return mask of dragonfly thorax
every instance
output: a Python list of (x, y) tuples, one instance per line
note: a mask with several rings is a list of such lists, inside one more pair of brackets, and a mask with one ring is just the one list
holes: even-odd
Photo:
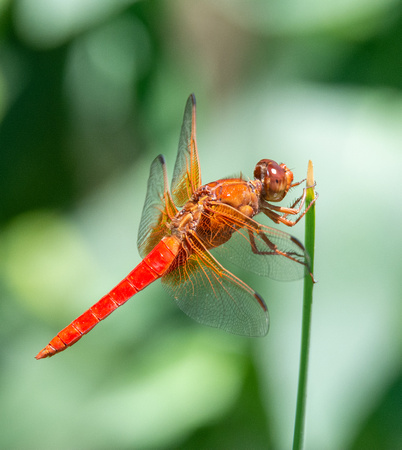
[(201, 202), (191, 200), (184, 205), (184, 206), (172, 219), (169, 225), (170, 230), (171, 229), (172, 233), (181, 237), (183, 236), (191, 230), (195, 230), (196, 229), (200, 219), (203, 207)]

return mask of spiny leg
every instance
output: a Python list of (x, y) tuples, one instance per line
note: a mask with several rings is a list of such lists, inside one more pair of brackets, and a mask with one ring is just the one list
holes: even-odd
[[(298, 254), (294, 252), (284, 252), (278, 249), (277, 245), (272, 242), (266, 235), (266, 234), (261, 232), (260, 235), (262, 239), (265, 243), (270, 249), (270, 251), (264, 251), (258, 250), (255, 240), (253, 231), (249, 230), (248, 231), (252, 252), (259, 255), (280, 255), (285, 257), (297, 263), (304, 265), (309, 270), (308, 266), (306, 262), (301, 262), (293, 256)], [(291, 237), (291, 240), (299, 246), (303, 253), (305, 251), (303, 247), (296, 238)]]
[[(295, 201), (293, 205), (289, 208), (270, 204), (271, 203), (267, 203), (260, 209), (264, 214), (276, 223), (282, 223), (290, 227), (296, 225), (300, 221), (315, 202), (318, 197), (317, 193), (314, 198), (309, 205), (296, 220), (291, 220), (286, 217), (290, 214), (295, 215), (299, 214), (305, 202), (306, 194), (306, 188), (305, 188), (301, 197)], [(292, 207), (300, 201), (300, 204), (298, 208), (294, 208)], [(278, 214), (277, 212), (284, 214), (282, 215)]]

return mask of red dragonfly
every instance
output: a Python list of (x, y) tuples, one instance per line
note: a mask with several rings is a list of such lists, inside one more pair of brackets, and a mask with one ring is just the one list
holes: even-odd
[(160, 154), (152, 163), (138, 237), (138, 247), (142, 260), (116, 287), (54, 337), (46, 347), (37, 354), (36, 359), (46, 358), (64, 350), (75, 343), (102, 320), (133, 296), (157, 279), (161, 278), (163, 286), (187, 315), (201, 323), (241, 335), (252, 336), (265, 336), (269, 327), (269, 318), (266, 304), (259, 294), (221, 265), (215, 256), (222, 257), (258, 274), (282, 280), (297, 279), (311, 273), (308, 254), (300, 242), (288, 234), (258, 223), (252, 218), (259, 213), (263, 213), (275, 222), (293, 226), (302, 218), (312, 204), (303, 210), (307, 187), (302, 194), (289, 208), (271, 204), (283, 200), (290, 189), (303, 182), (293, 183), (293, 173), (286, 166), (267, 159), (260, 160), (255, 167), (253, 180), (242, 178), (225, 178), (202, 186), (196, 140), (196, 108), (194, 95), (190, 95), (185, 108), (177, 156), (170, 192), (164, 157)]

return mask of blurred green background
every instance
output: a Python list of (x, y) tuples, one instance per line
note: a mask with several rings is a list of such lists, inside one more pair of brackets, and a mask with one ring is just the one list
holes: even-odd
[[(265, 339), (246, 339), (196, 324), (179, 311), (157, 281), (111, 316), (73, 348), (49, 360), (35, 361), (34, 356), (56, 333), (105, 294), (139, 262), (136, 241), (150, 163), (158, 153), (164, 153), (172, 172), (185, 102), (191, 91), (197, 95), (197, 132), (203, 182), (242, 172), (251, 178), (255, 162), (264, 157), (288, 164), (298, 180), (305, 177), (308, 159), (313, 159), (319, 196), (316, 213), (316, 277), (307, 414), (306, 449), (402, 449), (402, 287), (400, 173), (402, 165), (402, 2), (394, 0), (352, 0), (336, 2), (281, 0), (240, 1), (2, 0), (0, 4), (0, 221), (0, 447), (12, 449), (147, 449), (290, 448), (293, 434), (301, 324), (302, 282), (280, 283), (236, 272), (265, 298), (271, 314), (271, 331)], [(303, 221), (290, 232), (303, 239)]]

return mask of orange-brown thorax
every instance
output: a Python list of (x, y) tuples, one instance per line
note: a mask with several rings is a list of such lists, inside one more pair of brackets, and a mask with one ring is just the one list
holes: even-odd
[[(173, 234), (177, 236), (184, 243), (189, 240), (193, 241), (190, 248), (196, 245), (196, 241), (200, 240), (206, 248), (210, 249), (223, 244), (228, 241), (233, 233), (244, 225), (245, 216), (252, 219), (269, 201), (275, 202), (283, 199), (291, 186), (293, 179), (293, 174), (284, 164), (280, 165), (271, 160), (263, 159), (257, 164), (254, 173), (255, 179), (248, 181), (242, 178), (235, 178), (221, 179), (202, 186), (195, 191), (190, 199), (172, 220), (169, 226)], [(227, 206), (231, 207), (230, 211)]]
[(172, 220), (170, 226), (172, 233), (178, 235), (183, 241), (190, 239), (196, 235), (203, 243), (208, 248), (213, 248), (225, 243), (240, 226), (233, 221), (233, 217), (228, 217), (224, 210), (225, 204), (240, 212), (239, 220), (243, 219), (241, 213), (250, 218), (259, 213), (259, 200), (261, 188), (261, 183), (257, 180), (251, 181), (247, 181), (241, 178), (234, 178), (232, 179), (223, 179), (209, 183), (201, 187), (195, 191), (190, 201), (185, 204), (183, 208)]

